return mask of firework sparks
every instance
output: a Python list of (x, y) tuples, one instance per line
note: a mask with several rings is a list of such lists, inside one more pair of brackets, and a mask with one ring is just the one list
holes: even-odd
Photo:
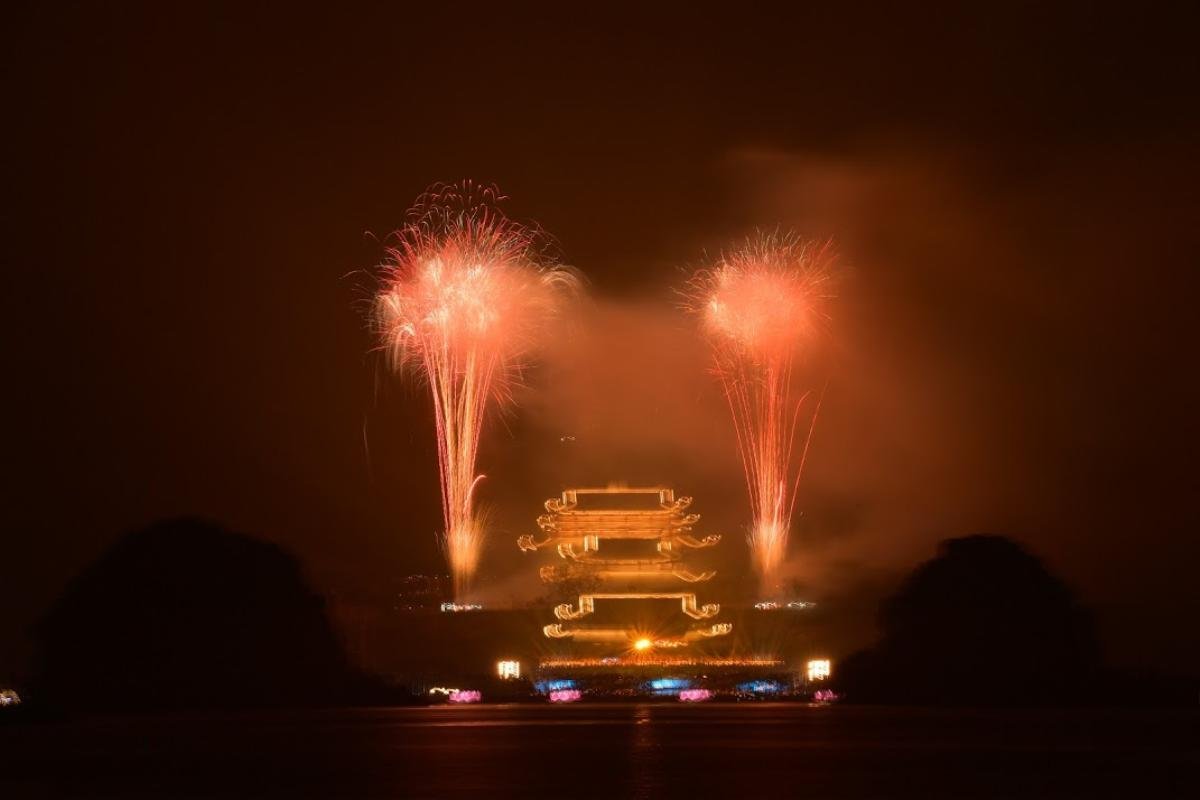
[(413, 370), (427, 381), (433, 399), (444, 522), (443, 543), (454, 579), (456, 596), (461, 598), (477, 567), (483, 529), (473, 496), (482, 475), (476, 473), (476, 454), (488, 406), (511, 402), (513, 385), (534, 353), (550, 321), (576, 284), (572, 273), (548, 261), (541, 232), (507, 218), (496, 206), (500, 198), (494, 188), (465, 184), (434, 187), (416, 201), (403, 228), (394, 233), (375, 306), (383, 346), (395, 368)]
[(714, 266), (697, 272), (686, 288), (687, 308), (699, 316), (713, 352), (714, 373), (720, 378), (731, 410), (750, 497), (752, 520), (749, 536), (754, 562), (765, 589), (773, 589), (785, 554), (797, 489), (819, 407), (819, 396), (795, 379), (795, 365), (827, 321), (823, 303), (830, 297), (834, 258), (830, 245), (811, 245), (792, 235), (755, 236), (740, 247), (722, 254)]

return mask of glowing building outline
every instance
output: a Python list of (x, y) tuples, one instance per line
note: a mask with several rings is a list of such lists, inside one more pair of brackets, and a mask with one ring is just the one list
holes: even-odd
[[(690, 584), (711, 580), (716, 571), (694, 572), (684, 567), (682, 549), (708, 548), (720, 542), (719, 534), (695, 538), (691, 531), (701, 516), (686, 512), (693, 500), (689, 497), (676, 498), (672, 489), (663, 487), (567, 488), (560, 498), (550, 498), (544, 503), (547, 513), (536, 520), (542, 535), (523, 535), (516, 541), (522, 551), (534, 552), (551, 546), (566, 565), (541, 567), (540, 577), (548, 582), (587, 577), (602, 579), (676, 579)], [(621, 643), (637, 651), (683, 647), (696, 641), (727, 635), (733, 629), (730, 623), (711, 623), (670, 638), (651, 638), (633, 628), (566, 625), (561, 622), (545, 625), (542, 632), (549, 638), (598, 643)], [(591, 592), (579, 595), (577, 604), (564, 603), (554, 607), (555, 618), (572, 623), (595, 613), (596, 601), (649, 600), (679, 600), (682, 613), (693, 620), (708, 621), (720, 613), (719, 603), (700, 604), (694, 592), (642, 591), (634, 592)], [(580, 496), (657, 496), (657, 506), (643, 509), (580, 509)], [(600, 553), (603, 539), (655, 541), (656, 555), (644, 558), (606, 558)]]
[(828, 659), (809, 659), (806, 664), (806, 676), (809, 681), (814, 681), (823, 680), (829, 678), (831, 674), (831, 661)]

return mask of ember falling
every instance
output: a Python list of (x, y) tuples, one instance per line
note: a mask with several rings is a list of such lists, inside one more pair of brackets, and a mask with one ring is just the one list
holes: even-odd
[(496, 206), (500, 198), (495, 188), (465, 183), (434, 186), (411, 207), (407, 224), (393, 235), (376, 304), (376, 316), (385, 351), (394, 367), (415, 371), (427, 381), (433, 401), (444, 526), (443, 544), (454, 581), (456, 598), (462, 599), (478, 566), (484, 525), (475, 503), (476, 488), (485, 476), (475, 471), (479, 440), (489, 406), (511, 402), (513, 383), (535, 351), (548, 323), (575, 284), (569, 271), (548, 263), (540, 249), (543, 243), (537, 231), (507, 218)]
[(791, 234), (759, 235), (723, 253), (712, 268), (699, 271), (686, 288), (690, 309), (699, 315), (713, 354), (713, 371), (722, 383), (736, 431), (752, 511), (749, 539), (761, 589), (768, 593), (778, 590), (778, 572), (786, 556), (796, 494), (820, 408), (821, 394), (818, 387), (803, 385), (796, 375), (796, 363), (818, 344), (818, 336), (828, 318), (825, 304), (831, 297), (835, 260), (830, 244), (811, 244)]

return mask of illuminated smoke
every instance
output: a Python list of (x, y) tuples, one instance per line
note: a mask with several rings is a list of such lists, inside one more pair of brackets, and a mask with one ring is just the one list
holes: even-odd
[(795, 366), (811, 349), (827, 321), (825, 303), (831, 296), (835, 258), (829, 244), (811, 244), (791, 235), (760, 235), (721, 255), (712, 267), (698, 271), (686, 287), (687, 309), (699, 315), (713, 354), (713, 372), (721, 381), (732, 414), (749, 494), (752, 516), (749, 537), (754, 564), (765, 591), (775, 590), (786, 549), (797, 489), (820, 404), (820, 392), (796, 378)]
[(462, 597), (476, 569), (484, 531), (475, 506), (474, 492), (483, 475), (476, 474), (476, 455), (485, 413), (490, 405), (511, 403), (513, 385), (535, 352), (550, 322), (577, 284), (574, 275), (547, 259), (544, 238), (537, 230), (509, 219), (496, 207), (500, 198), (494, 188), (465, 184), (435, 186), (420, 197), (409, 212), (406, 224), (392, 236), (375, 305), (377, 323), (385, 351), (396, 368), (410, 370), (426, 379), (433, 399), (444, 522), (443, 542), (455, 584), (456, 597)]

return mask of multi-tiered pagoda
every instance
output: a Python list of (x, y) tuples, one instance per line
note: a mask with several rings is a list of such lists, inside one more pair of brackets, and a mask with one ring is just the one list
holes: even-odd
[[(619, 646), (620, 652), (684, 647), (693, 642), (729, 634), (732, 624), (710, 622), (721, 611), (718, 603), (699, 604), (695, 592), (675, 590), (712, 579), (715, 571), (692, 571), (682, 561), (685, 550), (711, 547), (721, 539), (716, 534), (697, 539), (691, 532), (700, 515), (686, 513), (692, 498), (675, 498), (672, 488), (638, 488), (570, 489), (544, 503), (548, 513), (537, 520), (542, 535), (524, 535), (517, 540), (521, 549), (529, 552), (553, 545), (564, 563), (540, 569), (543, 581), (578, 581), (581, 585), (601, 587), (579, 594), (577, 604), (563, 603), (553, 610), (559, 622), (544, 626), (546, 637)], [(667, 600), (679, 603), (673, 620), (648, 624), (635, 616), (630, 603)], [(607, 613), (596, 613), (600, 604)]]

